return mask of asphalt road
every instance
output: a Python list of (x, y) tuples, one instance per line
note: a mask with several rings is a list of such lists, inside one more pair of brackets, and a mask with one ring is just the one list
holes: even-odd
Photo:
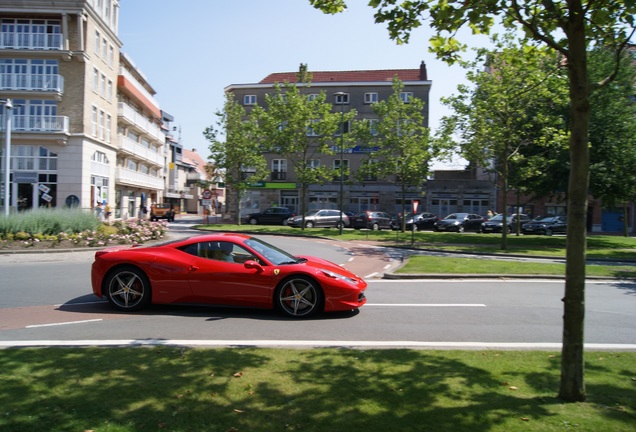
[[(58, 254), (0, 255), (0, 346), (32, 345), (155, 344), (167, 343), (221, 346), (253, 345), (266, 346), (336, 346), (502, 348), (532, 348), (559, 349), (561, 339), (563, 280), (388, 280), (376, 278), (384, 269), (396, 265), (397, 252), (323, 240), (318, 241), (289, 238), (267, 238), (272, 242), (294, 253), (318, 255), (353, 269), (369, 281), (368, 302), (358, 313), (326, 314), (310, 320), (293, 320), (267, 310), (237, 309), (203, 306), (153, 306), (139, 313), (123, 313), (112, 311), (107, 303), (91, 294), (89, 277), (93, 251)], [(586, 323), (586, 343), (588, 348), (636, 350), (636, 283), (591, 281), (587, 284)], [(184, 225), (179, 235), (190, 235)]]

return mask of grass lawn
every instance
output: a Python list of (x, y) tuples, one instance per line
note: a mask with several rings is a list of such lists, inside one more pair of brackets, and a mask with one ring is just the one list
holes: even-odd
[(0, 379), (2, 383), (0, 429), (4, 432), (43, 431), (93, 431), (98, 432), (191, 431), (455, 431), (636, 431), (636, 353), (586, 353), (586, 379), (588, 399), (585, 403), (562, 403), (557, 397), (561, 359), (558, 353), (523, 351), (427, 351), (423, 350), (281, 349), (238, 348), (214, 349), (128, 347), (124, 348), (37, 348), (5, 349), (0, 351)]

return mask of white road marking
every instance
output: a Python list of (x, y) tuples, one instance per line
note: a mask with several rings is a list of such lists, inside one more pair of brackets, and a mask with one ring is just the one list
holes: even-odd
[(80, 324), (92, 322), (96, 322), (103, 321), (102, 319), (92, 319), (90, 320), (85, 320), (68, 322), (56, 323), (45, 324), (33, 325), (26, 326), (25, 328), (36, 328), (43, 327), (58, 326), (65, 325)]
[[(334, 347), (357, 348), (392, 348), (396, 347), (405, 348), (456, 349), (493, 349), (497, 350), (506, 349), (555, 350), (561, 350), (562, 343), (517, 343), (495, 342), (447, 342), (391, 341), (333, 341), (317, 340), (313, 341), (261, 340), (181, 340), (147, 339), (140, 340), (130, 339), (122, 340), (77, 340), (63, 341), (59, 340), (5, 341), (0, 341), (0, 348), (13, 347), (55, 346), (169, 346), (224, 347)], [(632, 351), (636, 350), (636, 344), (610, 344), (586, 343), (584, 349), (605, 351), (626, 350)]]
[(486, 304), (402, 304), (404, 303), (398, 304), (380, 304), (366, 303), (365, 307), (369, 306), (388, 307), (486, 307)]

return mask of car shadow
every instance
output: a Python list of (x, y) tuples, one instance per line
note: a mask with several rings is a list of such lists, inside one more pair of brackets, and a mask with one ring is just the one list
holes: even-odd
[(296, 321), (300, 320), (307, 321), (315, 320), (351, 318), (359, 313), (357, 309), (345, 311), (319, 313), (309, 318), (294, 318), (286, 316), (273, 309), (264, 309), (195, 304), (150, 305), (142, 310), (133, 312), (124, 312), (113, 309), (106, 300), (97, 299), (94, 295), (89, 294), (74, 298), (59, 306), (59, 311), (81, 314), (100, 314), (112, 316), (132, 317), (147, 316), (169, 316), (207, 318), (206, 321), (212, 321), (235, 318), (268, 321)]

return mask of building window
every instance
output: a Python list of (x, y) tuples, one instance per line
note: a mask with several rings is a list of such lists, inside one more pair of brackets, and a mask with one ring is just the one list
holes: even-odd
[(318, 97), (320, 95), (316, 94), (308, 94), (307, 96), (307, 100), (311, 102), (311, 101), (315, 101)]
[(105, 153), (99, 151), (95, 151), (92, 157), (92, 161), (104, 164), (109, 164), (109, 161)]
[(399, 94), (400, 100), (404, 103), (410, 103), (410, 102), (413, 98), (413, 92), (400, 92)]
[(109, 143), (111, 142), (111, 126), (112, 122), (111, 115), (107, 113), (106, 118), (105, 137), (105, 141)]
[(316, 159), (310, 159), (307, 164), (308, 168), (315, 169), (319, 168), (321, 164), (320, 165), (320, 160)]
[(364, 102), (365, 104), (369, 104), (373, 103), (378, 102), (379, 98), (378, 97), (378, 93), (376, 92), (368, 92), (364, 94)]
[(99, 92), (101, 97), (105, 97), (106, 95), (106, 78), (104, 74), (101, 74), (100, 81), (100, 92)]
[(97, 107), (93, 106), (92, 109), (92, 115), (91, 119), (92, 129), (92, 135), (96, 137), (97, 135), (97, 129), (98, 121), (97, 123), (98, 116), (98, 112)]
[(318, 134), (315, 130), (312, 125), (318, 122), (317, 120), (311, 120), (310, 125), (311, 123), (311, 125), (307, 127), (307, 130), (306, 135), (311, 137), (318, 136)]
[(105, 123), (105, 112), (100, 110), (99, 115), (99, 132), (98, 137), (103, 140), (105, 135), (104, 133)]
[(377, 119), (368, 119), (369, 130), (370, 132), (373, 136), (377, 136), (378, 135), (378, 131), (377, 129), (379, 122), (379, 120)]
[(108, 43), (106, 39), (104, 38), (102, 41), (102, 57), (105, 61), (107, 59), (108, 47)]
[(100, 51), (101, 43), (101, 36), (99, 31), (96, 31), (95, 34), (95, 41), (94, 50), (96, 55), (99, 55)]
[(340, 124), (338, 129), (336, 133), (336, 136), (340, 136), (343, 132), (344, 130), (344, 133), (349, 133), (350, 131), (350, 122), (348, 121), (345, 122)]
[[(336, 158), (333, 162), (333, 168), (335, 172), (336, 173), (334, 178), (338, 181), (341, 177), (339, 173), (341, 168), (341, 160)], [(342, 175), (342, 179), (348, 181), (349, 177), (347, 173), (349, 168), (349, 160), (347, 159), (343, 159), (342, 162), (342, 169), (343, 167)]]
[(335, 104), (341, 105), (344, 104), (349, 104), (349, 94), (345, 93), (343, 94), (338, 94), (334, 95), (335, 97)]
[(94, 68), (93, 71), (93, 91), (96, 92), (98, 91), (99, 83), (99, 72), (97, 68)]
[(127, 169), (131, 170), (132, 171), (137, 171), (137, 162), (136, 162), (133, 160), (128, 159), (126, 165)]
[(111, 68), (113, 66), (114, 58), (114, 49), (112, 45), (110, 46), (109, 47), (108, 60), (108, 64)]
[(287, 167), (287, 163), (286, 159), (273, 159), (272, 162), (272, 180), (285, 180), (286, 178)]
[(243, 104), (246, 105), (255, 105), (256, 103), (256, 95), (244, 95), (243, 100)]
[(112, 100), (112, 96), (113, 84), (111, 80), (108, 80), (106, 95), (106, 99), (110, 101)]

